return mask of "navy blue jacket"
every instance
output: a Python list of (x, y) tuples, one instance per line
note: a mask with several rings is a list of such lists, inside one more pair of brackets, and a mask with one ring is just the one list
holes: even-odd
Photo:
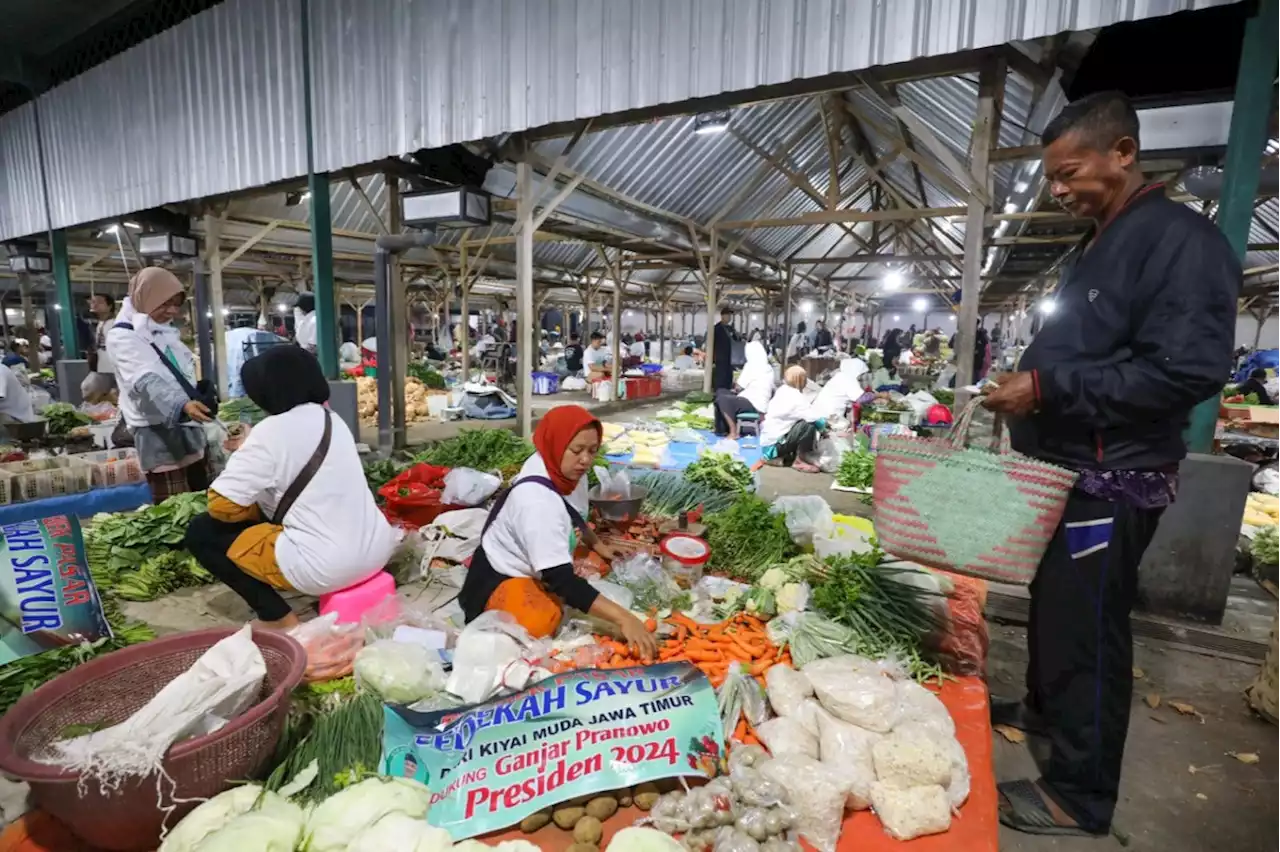
[(1022, 356), (1018, 369), (1032, 371), (1039, 400), (1039, 412), (1010, 424), (1013, 448), (1032, 456), (1075, 469), (1144, 470), (1165, 468), (1187, 455), (1182, 433), (1192, 407), (1221, 390), (1231, 371), (1238, 297), (1242, 286), (1242, 267), (1225, 237), (1211, 221), (1182, 204), (1170, 201), (1158, 185), (1141, 191), (1088, 245), (1066, 262), (1054, 300), (1056, 308)]

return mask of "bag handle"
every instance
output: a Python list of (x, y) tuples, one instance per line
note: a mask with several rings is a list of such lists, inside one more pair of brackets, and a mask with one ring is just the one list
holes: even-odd
[(278, 505), (271, 522), (277, 525), (283, 525), (284, 517), (294, 504), (302, 492), (313, 479), (327, 454), (330, 446), (332, 427), (332, 417), (328, 409), (322, 409), (325, 420), (322, 437), (315, 451), (285, 492)]
[[(973, 427), (973, 418), (982, 401), (980, 396), (976, 395), (966, 405), (963, 411), (951, 430), (949, 441), (954, 449), (962, 450), (970, 447), (970, 434)], [(1005, 427), (1003, 415), (996, 413), (994, 421), (994, 428), (989, 450), (1004, 455), (1012, 452), (1009, 430)]]

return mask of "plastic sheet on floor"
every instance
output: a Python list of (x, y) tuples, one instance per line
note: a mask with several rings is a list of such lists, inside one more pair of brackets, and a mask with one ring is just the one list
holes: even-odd
[[(712, 446), (720, 439), (709, 430), (697, 430), (706, 443), (701, 444), (673, 442), (666, 445), (665, 451), (662, 455), (663, 463), (660, 468), (664, 470), (683, 470), (695, 461), (704, 447)], [(761, 450), (758, 439), (754, 436), (746, 436), (737, 441), (741, 460), (752, 469), (761, 459)], [(610, 463), (624, 465), (631, 461), (633, 454), (607, 455)]]

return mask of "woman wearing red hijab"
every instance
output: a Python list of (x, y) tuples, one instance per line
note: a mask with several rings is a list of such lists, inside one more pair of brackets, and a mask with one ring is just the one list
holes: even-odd
[(602, 424), (581, 406), (570, 405), (553, 408), (540, 421), (533, 437), (536, 452), (527, 460), (511, 486), (493, 506), (458, 599), (468, 623), (487, 610), (503, 610), (513, 615), (535, 638), (553, 635), (561, 622), (563, 604), (614, 623), (634, 650), (647, 660), (656, 654), (656, 641), (636, 616), (599, 594), (587, 581), (574, 574), (572, 563), (577, 536), (609, 562), (616, 555), (612, 547), (599, 541), (583, 520), (588, 510), (586, 475), (601, 444)]

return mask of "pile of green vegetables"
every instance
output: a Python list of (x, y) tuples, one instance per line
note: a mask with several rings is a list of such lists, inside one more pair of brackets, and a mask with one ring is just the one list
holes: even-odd
[(443, 390), (446, 386), (444, 376), (438, 371), (421, 363), (409, 363), (406, 369), (407, 375), (418, 380), (428, 389)]
[(316, 780), (297, 794), (298, 802), (314, 804), (347, 787), (377, 773), (382, 746), (383, 701), (372, 693), (358, 689), (352, 676), (333, 681), (300, 687), (294, 694), (293, 702), (301, 706), (301, 712), (291, 712), (276, 753), (276, 767), (265, 784), (267, 790), (276, 791), (298, 775), (314, 760), (319, 768)]
[(94, 420), (86, 414), (77, 410), (73, 405), (66, 403), (51, 403), (42, 410), (41, 415), (48, 423), (48, 433), (53, 436), (65, 436), (77, 427), (93, 425)]
[(264, 410), (251, 401), (248, 397), (239, 397), (220, 403), (217, 418), (224, 423), (233, 423), (246, 422), (255, 425), (265, 418), (266, 414)]
[(1280, 560), (1280, 533), (1275, 526), (1268, 526), (1260, 529), (1254, 536), (1250, 544), (1250, 553), (1256, 565), (1261, 566), (1276, 566)]
[(855, 441), (853, 447), (842, 455), (839, 467), (835, 476), (836, 484), (841, 487), (850, 488), (871, 488), (874, 480), (875, 458), (869, 451), (864, 448), (861, 441)]
[(708, 403), (695, 403), (687, 401), (675, 402), (672, 408), (662, 410), (655, 415), (655, 419), (673, 427), (683, 426), (694, 430), (710, 430), (714, 428), (714, 418), (698, 413), (699, 410), (705, 408)]
[(770, 504), (752, 494), (741, 494), (727, 508), (705, 516), (706, 538), (711, 550), (709, 568), (745, 582), (755, 582), (769, 567), (788, 560), (798, 552), (786, 525), (784, 515), (770, 512)]
[(465, 467), (483, 471), (496, 470), (522, 465), (534, 452), (533, 444), (508, 430), (499, 428), (463, 430), (456, 437), (432, 444), (413, 458), (413, 462), (448, 467)]
[(724, 509), (733, 502), (735, 494), (687, 480), (679, 471), (650, 471), (631, 475), (631, 484), (645, 488), (647, 492), (642, 511), (645, 515), (672, 518), (700, 508), (706, 513), (713, 513)]
[(713, 394), (706, 392), (696, 391), (686, 394), (684, 401), (686, 403), (695, 406), (704, 406), (713, 402), (714, 398)]
[(954, 405), (955, 399), (955, 395), (954, 390), (945, 388), (934, 388), (928, 392), (941, 404), (949, 406)]
[(363, 463), (363, 468), (367, 486), (376, 497), (380, 489), (403, 470), (403, 466), (390, 459), (381, 459)]
[(685, 477), (689, 482), (722, 491), (742, 494), (752, 492), (754, 485), (752, 474), (746, 464), (725, 453), (705, 452), (685, 469)]
[(172, 496), (160, 504), (129, 513), (96, 515), (84, 528), (85, 556), (93, 579), (103, 597), (117, 596), (130, 600), (152, 600), (179, 588), (210, 583), (214, 578), (201, 568), (194, 558), (180, 548), (191, 520), (208, 509), (205, 492), (192, 492)]

